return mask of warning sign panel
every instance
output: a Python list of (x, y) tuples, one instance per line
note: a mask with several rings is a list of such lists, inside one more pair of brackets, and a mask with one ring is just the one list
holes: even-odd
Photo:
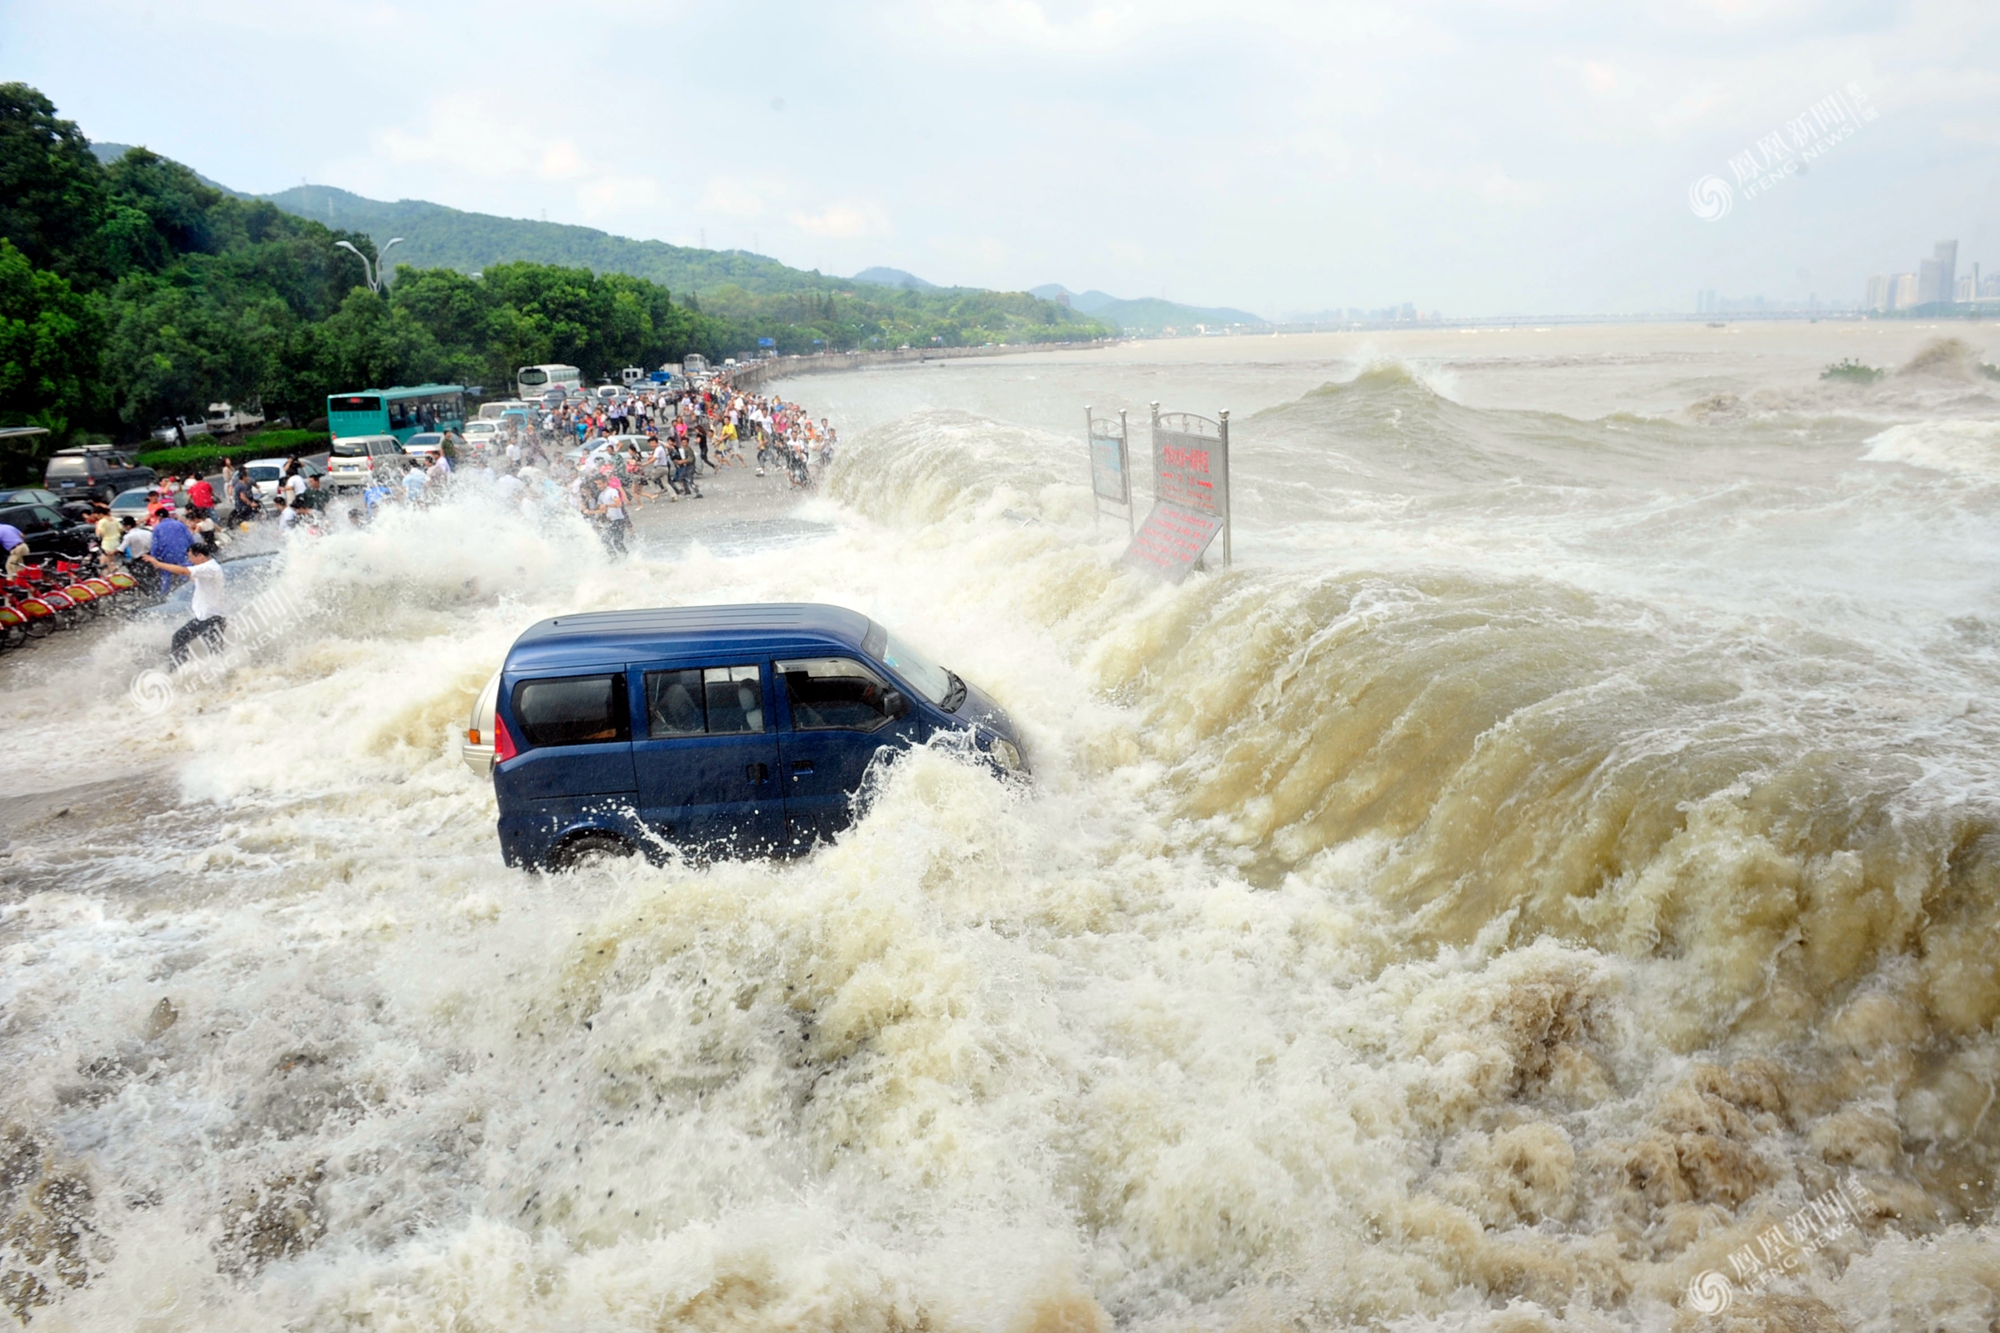
[(1133, 567), (1146, 569), (1175, 583), (1182, 582), (1223, 527), (1223, 520), (1216, 514), (1187, 509), (1157, 501), (1124, 554), (1123, 561)]
[(1226, 468), (1223, 463), (1227, 441), (1185, 430), (1171, 430), (1155, 426), (1154, 433), (1155, 499), (1219, 517), (1229, 513)]

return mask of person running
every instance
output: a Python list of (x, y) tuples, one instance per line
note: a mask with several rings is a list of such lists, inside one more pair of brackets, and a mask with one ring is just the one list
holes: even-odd
[(211, 518), (216, 502), (215, 494), (212, 484), (204, 477), (197, 477), (187, 488), (186, 494), (190, 516), (199, 521)]
[(139, 525), (134, 518), (128, 516), (121, 519), (122, 535), (120, 541), (120, 552), (128, 564), (137, 564), (150, 552), (153, 534), (149, 528)]
[(226, 625), (226, 599), (222, 566), (213, 559), (213, 548), (202, 542), (186, 548), (185, 565), (163, 560), (150, 553), (142, 558), (160, 571), (163, 579), (186, 576), (193, 585), (191, 620), (174, 633), (170, 653), (170, 664), (176, 667), (186, 661), (193, 641), (199, 636), (214, 654), (221, 653)]
[(237, 472), (229, 484), (232, 501), (230, 522), (239, 526), (249, 523), (257, 517), (261, 504), (255, 483), (246, 470)]
[(94, 508), (94, 529), (105, 570), (109, 572), (118, 568), (120, 561), (119, 546), (122, 536), (122, 531), (117, 521), (112, 516), (108, 505), (99, 503)]
[(621, 493), (614, 478), (606, 474), (598, 491), (595, 506), (584, 511), (600, 523), (600, 535), (607, 549), (616, 555), (626, 554), (626, 541), (629, 525)]
[[(148, 561), (161, 571), (178, 570), (194, 543), (192, 532), (181, 520), (169, 512), (154, 525)], [(171, 592), (175, 586), (173, 573), (161, 572), (158, 591), (163, 595)]]

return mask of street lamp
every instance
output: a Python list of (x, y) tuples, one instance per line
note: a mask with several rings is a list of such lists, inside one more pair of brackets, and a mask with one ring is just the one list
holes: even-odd
[(335, 242), (336, 247), (346, 249), (360, 259), (364, 266), (364, 274), (371, 291), (380, 295), (382, 283), (387, 281), (387, 271), (384, 259), (388, 250), (405, 239), (397, 236), (381, 246), (375, 264), (371, 265), (366, 255), (347, 240), (339, 240)]

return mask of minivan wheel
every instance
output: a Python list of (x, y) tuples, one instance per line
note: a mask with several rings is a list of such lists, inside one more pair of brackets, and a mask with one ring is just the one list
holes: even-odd
[(549, 858), (549, 869), (560, 872), (595, 867), (610, 861), (626, 859), (634, 855), (634, 848), (623, 839), (609, 833), (587, 832), (571, 838), (554, 849)]

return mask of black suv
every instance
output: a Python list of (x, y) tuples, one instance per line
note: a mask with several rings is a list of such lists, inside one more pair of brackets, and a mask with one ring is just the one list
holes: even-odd
[(129, 456), (101, 446), (61, 449), (51, 457), (46, 472), (45, 487), (66, 499), (87, 499), (108, 502), (124, 490), (152, 485), (157, 478), (153, 469), (134, 465)]
[(71, 521), (51, 506), (34, 504), (0, 508), (0, 524), (13, 526), (23, 534), (31, 556), (38, 558), (56, 556), (79, 560), (87, 555), (95, 538), (93, 525)]

